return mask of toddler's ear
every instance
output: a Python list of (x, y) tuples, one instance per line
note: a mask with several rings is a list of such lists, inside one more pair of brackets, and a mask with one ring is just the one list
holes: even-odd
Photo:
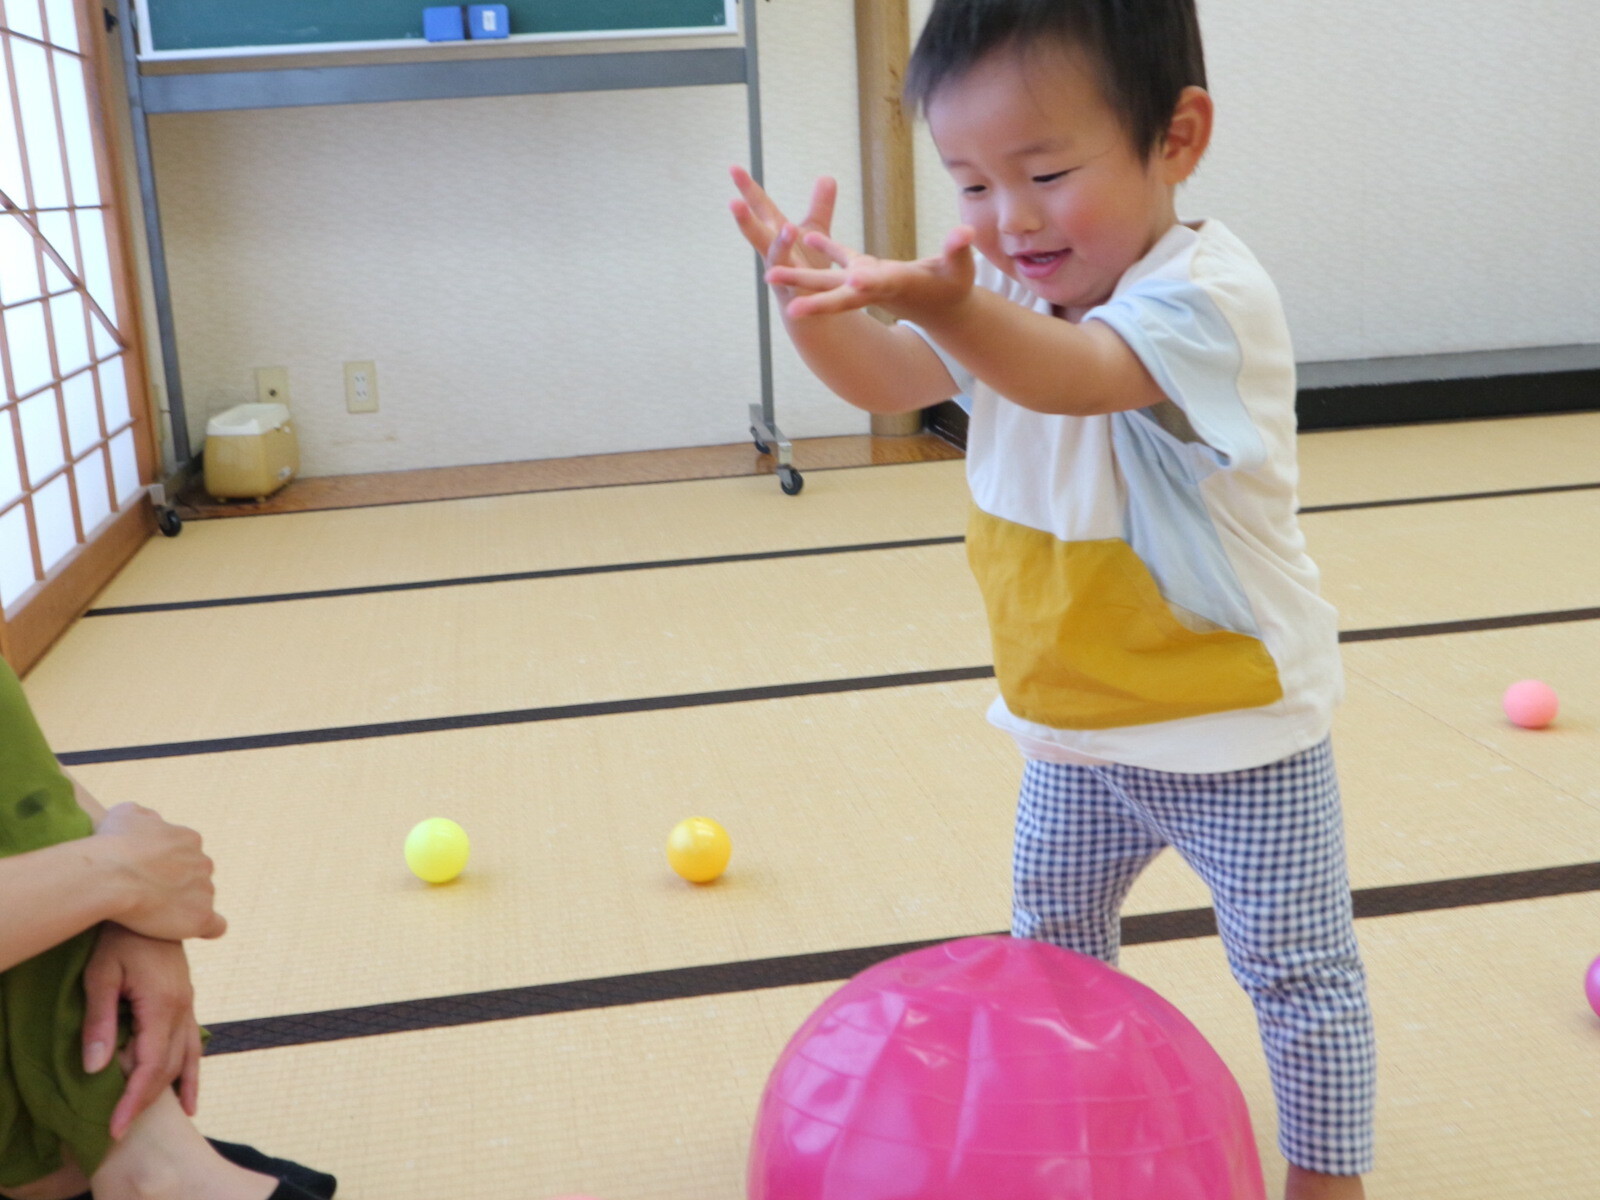
[(1156, 152), (1165, 182), (1173, 186), (1184, 182), (1194, 171), (1207, 149), (1212, 132), (1214, 112), (1212, 99), (1205, 89), (1189, 85), (1180, 95), (1164, 138)]

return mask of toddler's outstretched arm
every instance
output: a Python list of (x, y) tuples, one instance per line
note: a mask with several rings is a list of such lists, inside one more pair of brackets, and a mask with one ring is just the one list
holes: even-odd
[[(862, 310), (816, 315), (790, 311), (810, 288), (772, 281), (786, 329), (801, 357), (825, 385), (851, 404), (874, 413), (900, 413), (927, 407), (954, 396), (959, 389), (941, 360), (920, 336), (910, 330), (883, 324)], [(819, 269), (829, 265), (825, 254), (801, 243), (810, 236), (829, 237), (837, 188), (832, 178), (822, 177), (814, 188), (810, 210), (799, 226), (789, 220), (761, 187), (743, 169), (735, 167), (731, 175), (742, 197), (729, 204), (742, 235), (771, 268)]]
[(819, 229), (803, 234), (804, 249), (828, 256), (829, 267), (782, 262), (769, 268), (768, 277), (775, 287), (795, 289), (796, 298), (787, 305), (786, 320), (841, 321), (872, 304), (921, 326), (949, 353), (995, 390), (1021, 406), (1045, 413), (1084, 416), (1148, 407), (1166, 396), (1132, 349), (1108, 325), (1095, 320), (1076, 325), (1016, 304), (974, 284), (973, 230), (963, 225), (950, 234), (940, 255), (909, 262), (883, 259), (855, 252)]

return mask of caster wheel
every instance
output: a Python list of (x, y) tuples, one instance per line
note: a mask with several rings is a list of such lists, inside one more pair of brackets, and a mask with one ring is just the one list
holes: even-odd
[(754, 446), (760, 454), (766, 455), (772, 453), (769, 445), (762, 441), (759, 433), (753, 425), (750, 430)]
[(176, 511), (170, 508), (160, 508), (157, 513), (158, 527), (161, 533), (168, 538), (177, 537), (182, 531), (182, 521)]
[(781, 489), (785, 494), (793, 496), (799, 494), (803, 487), (803, 478), (799, 472), (789, 467), (782, 467), (778, 472)]

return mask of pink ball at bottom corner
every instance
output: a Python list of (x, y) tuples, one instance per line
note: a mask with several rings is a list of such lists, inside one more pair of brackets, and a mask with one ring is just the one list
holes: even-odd
[(1590, 966), (1587, 972), (1585, 980), (1585, 992), (1589, 1003), (1596, 1015), (1600, 1017), (1600, 958), (1597, 958)]
[(1537, 729), (1546, 727), (1553, 721), (1558, 711), (1559, 701), (1554, 689), (1541, 681), (1529, 679), (1513, 683), (1505, 692), (1502, 699), (1502, 706), (1508, 718), (1515, 724), (1524, 728)]
[(1102, 963), (1038, 941), (978, 936), (918, 950), (870, 967), (826, 999), (791, 1039), (769, 1076), (749, 1150), (746, 1200), (979, 1200), (1055, 1200), (1067, 1196), (1115, 1197), (1119, 1200), (1265, 1200), (1265, 1190), (1245, 1098), (1225, 1065), (1193, 1025), (1155, 992)]

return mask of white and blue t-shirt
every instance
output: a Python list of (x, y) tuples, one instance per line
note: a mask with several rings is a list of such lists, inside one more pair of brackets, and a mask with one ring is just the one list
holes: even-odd
[[(1334, 609), (1317, 594), (1319, 577), (1296, 520), (1295, 364), (1276, 287), (1248, 249), (1219, 222), (1174, 226), (1120, 281), (1110, 300), (1077, 318), (1105, 322), (1128, 343), (1168, 397), (1154, 407), (1088, 418), (1041, 414), (1011, 403), (941, 350), (970, 414), (966, 468), (974, 502), (967, 549), (988, 610), (1001, 693), (989, 714), (1033, 758), (1113, 762), (1166, 771), (1209, 773), (1244, 769), (1289, 757), (1326, 737), (1343, 686)], [(978, 284), (1037, 312), (1051, 313), (1050, 303), (980, 259)]]

